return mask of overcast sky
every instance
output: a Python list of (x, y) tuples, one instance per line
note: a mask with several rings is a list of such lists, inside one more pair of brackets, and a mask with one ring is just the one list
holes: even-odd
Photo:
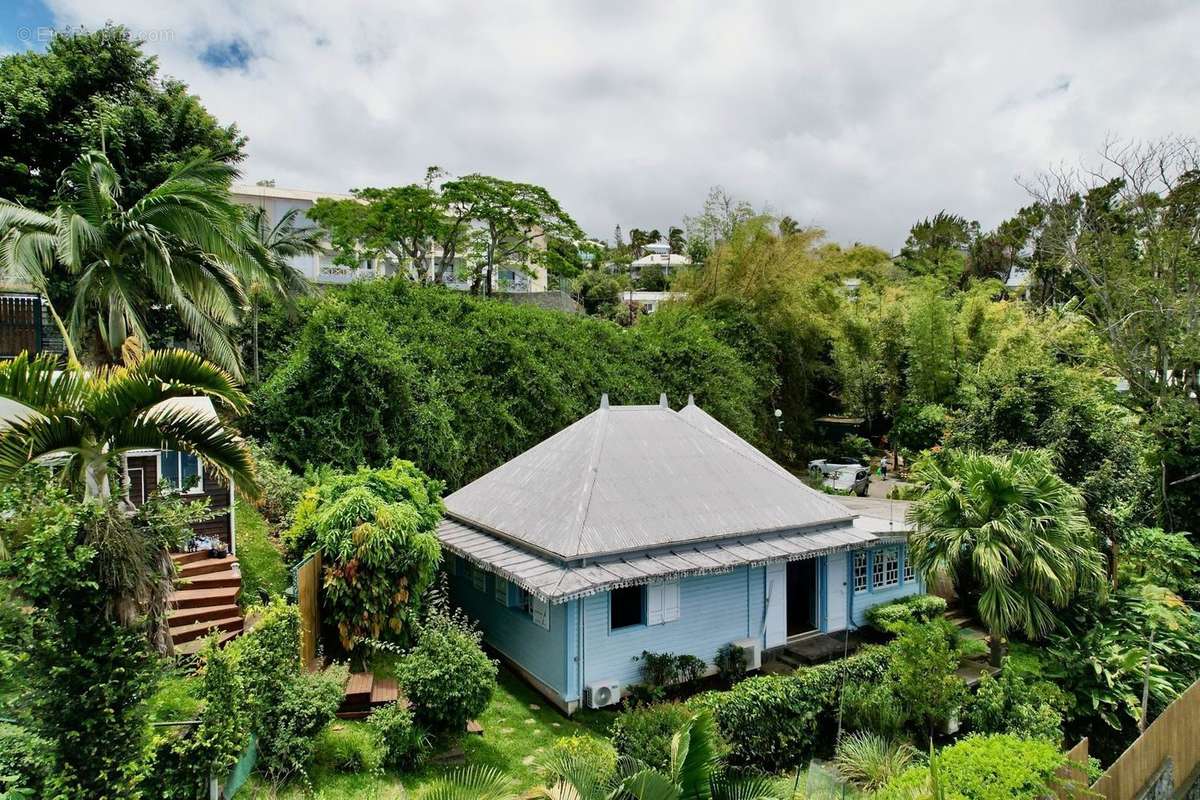
[[(610, 239), (614, 225), (665, 229), (698, 209), (709, 185), (721, 184), (739, 198), (827, 229), (835, 240), (869, 242), (895, 250), (914, 220), (945, 208), (993, 226), (1028, 199), (1014, 179), (1095, 153), (1106, 136), (1139, 137), (1200, 133), (1200, 3), (1004, 2), (828, 2), (689, 3), (550, 0), (544, 3), (387, 0), (378, 2), (169, 2), (154, 0), (7, 0), (10, 17), (55, 26), (120, 22), (142, 35), (168, 74), (184, 79), (222, 121), (235, 121), (249, 137), (245, 179), (274, 178), (280, 186), (335, 191), (416, 181), (431, 163), (458, 174), (481, 172), (545, 185), (592, 235)], [(1, 41), (10, 49), (21, 45), (10, 29)]]

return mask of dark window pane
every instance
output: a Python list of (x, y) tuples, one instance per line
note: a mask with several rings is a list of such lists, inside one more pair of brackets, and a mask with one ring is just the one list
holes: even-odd
[(192, 454), (180, 453), (179, 456), (180, 470), (179, 485), (181, 489), (186, 489), (199, 488), (199, 465), (198, 458)]
[(644, 587), (629, 587), (613, 590), (610, 594), (610, 628), (615, 629), (644, 624)]
[(179, 453), (176, 451), (165, 451), (161, 453), (160, 462), (160, 481), (167, 482), (171, 487), (179, 489)]

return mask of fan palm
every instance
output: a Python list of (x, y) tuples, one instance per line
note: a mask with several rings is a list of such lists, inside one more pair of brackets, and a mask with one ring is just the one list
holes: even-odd
[(948, 574), (962, 598), (978, 592), (977, 613), (989, 632), (993, 664), (999, 666), (1003, 637), (1019, 629), (1032, 639), (1053, 630), (1058, 624), (1055, 610), (1064, 607), (1077, 592), (1093, 588), (1103, 591), (1104, 573), (1102, 559), (1084, 511), (1081, 493), (1056, 475), (1050, 456), (1043, 451), (1020, 450), (1007, 457), (948, 451), (917, 466), (917, 480), (929, 488), (909, 512), (909, 519), (915, 525), (908, 548), (916, 569), (929, 581)]
[(297, 227), (296, 222), (301, 210), (291, 208), (273, 226), (265, 207), (252, 207), (248, 212), (246, 221), (256, 246), (256, 260), (264, 267), (262, 277), (252, 282), (248, 288), (251, 306), (252, 342), (252, 371), (256, 384), (259, 380), (258, 314), (261, 294), (266, 293), (289, 299), (312, 293), (311, 285), (288, 261), (294, 257), (313, 254), (321, 250), (322, 234), (317, 227)]
[(0, 397), (19, 405), (7, 414), (0, 437), (0, 486), (9, 482), (24, 465), (65, 455), (64, 479), (85, 497), (106, 498), (110, 495), (110, 474), (118, 455), (133, 449), (178, 450), (194, 454), (233, 482), (243, 493), (257, 494), (252, 459), (243, 440), (215, 419), (181, 405), (159, 405), (172, 398), (202, 395), (221, 401), (240, 412), (248, 406), (245, 395), (235, 387), (231, 375), (190, 351), (150, 352), (129, 367), (102, 367), (89, 374), (75, 368), (59, 372), (56, 357), (49, 353), (32, 359), (25, 354), (0, 365)]
[(46, 295), (51, 271), (59, 264), (75, 280), (74, 299), (63, 337), (77, 346), (87, 337), (101, 362), (116, 363), (149, 343), (144, 316), (152, 307), (169, 307), (210, 358), (235, 375), (239, 374), (238, 359), (228, 331), (246, 302), (243, 288), (253, 276), (269, 270), (248, 234), (244, 216), (227, 191), (236, 172), (224, 163), (202, 158), (180, 166), (165, 181), (128, 206), (123, 206), (120, 178), (105, 154), (93, 151), (83, 155), (64, 172), (59, 184), (59, 205), (47, 214), (0, 199), (0, 269), (7, 279), (29, 283)]

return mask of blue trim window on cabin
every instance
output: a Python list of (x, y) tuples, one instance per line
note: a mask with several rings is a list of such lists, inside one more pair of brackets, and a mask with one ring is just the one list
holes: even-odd
[(854, 593), (861, 593), (867, 591), (868, 561), (868, 552), (861, 550), (853, 553), (853, 589)]
[(645, 586), (632, 586), (615, 589), (610, 592), (610, 630), (615, 630), (631, 627), (645, 625), (646, 621), (645, 616)]
[(201, 463), (195, 455), (178, 451), (166, 450), (159, 453), (159, 480), (168, 484), (174, 491), (191, 494), (203, 492), (203, 472)]
[(914, 582), (916, 580), (915, 571), (915, 567), (910, 553), (905, 548), (904, 557), (903, 582), (906, 584)]
[(872, 580), (872, 589), (880, 589), (892, 587), (899, 585), (899, 557), (897, 548), (888, 548), (877, 551), (874, 558)]

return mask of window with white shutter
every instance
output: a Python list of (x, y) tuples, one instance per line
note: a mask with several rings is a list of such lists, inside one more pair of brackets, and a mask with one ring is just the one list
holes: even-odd
[(550, 606), (546, 601), (536, 597), (531, 594), (528, 599), (530, 616), (533, 622), (546, 630), (550, 630)]
[(667, 583), (653, 584), (646, 586), (647, 618), (647, 625), (657, 625), (679, 620), (679, 585), (677, 581)]
[(497, 575), (494, 578), (493, 593), (495, 601), (505, 607), (509, 607), (509, 582), (504, 578)]
[(486, 592), (486, 572), (477, 566), (471, 565), (471, 574), (473, 587), (480, 592)]

